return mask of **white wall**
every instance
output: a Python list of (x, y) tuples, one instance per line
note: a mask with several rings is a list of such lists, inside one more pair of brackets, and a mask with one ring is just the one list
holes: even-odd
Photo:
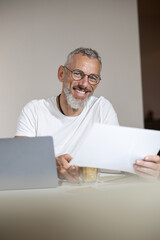
[(102, 57), (103, 64), (102, 75), (102, 82), (94, 94), (98, 96), (102, 95), (111, 101), (118, 114), (119, 120), (121, 125), (139, 127), (143, 127), (142, 99), (139, 51), (139, 44), (136, 0), (68, 0), (47, 0), (43, 1), (33, 0), (1, 0), (0, 3), (0, 115), (0, 137), (11, 137), (15, 135), (15, 131), (17, 119), (23, 105), (32, 99), (49, 97), (53, 95), (58, 95), (61, 89), (61, 85), (57, 79), (57, 69), (60, 64), (64, 64), (67, 54), (74, 49), (80, 46), (89, 47), (96, 49)]

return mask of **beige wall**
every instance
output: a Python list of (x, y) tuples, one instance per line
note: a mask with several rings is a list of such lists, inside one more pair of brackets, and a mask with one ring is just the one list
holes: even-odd
[(17, 119), (23, 105), (32, 99), (49, 97), (53, 95), (57, 95), (61, 89), (61, 85), (57, 79), (57, 69), (60, 64), (64, 64), (67, 54), (72, 50), (80, 46), (90, 47), (98, 50), (103, 59), (102, 82), (94, 94), (98, 96), (102, 95), (111, 101), (118, 115), (119, 119), (121, 125), (139, 127), (143, 127), (142, 99), (139, 51), (139, 44), (136, 0), (83, 0), (79, 1), (73, 0), (52, 0), (41, 1), (35, 0), (31, 1), (19, 0), (1, 0), (0, 4), (0, 107), (1, 114), (0, 121), (0, 137), (11, 137), (15, 135), (15, 131)]

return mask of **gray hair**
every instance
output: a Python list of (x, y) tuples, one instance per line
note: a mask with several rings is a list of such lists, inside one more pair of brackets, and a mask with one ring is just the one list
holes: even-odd
[(90, 48), (85, 48), (81, 47), (79, 48), (78, 48), (69, 53), (69, 56), (68, 54), (67, 59), (65, 65), (68, 65), (71, 60), (72, 59), (74, 55), (79, 54), (83, 54), (81, 55), (86, 56), (91, 59), (97, 59), (99, 62), (102, 68), (102, 66), (101, 57), (99, 55), (97, 51)]

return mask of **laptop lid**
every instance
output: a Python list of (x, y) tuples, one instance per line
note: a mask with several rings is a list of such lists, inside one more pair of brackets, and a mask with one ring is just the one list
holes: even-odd
[(57, 186), (58, 182), (56, 164), (53, 139), (52, 137), (28, 137), (26, 138), (12, 138), (0, 139), (0, 190), (14, 190), (18, 189), (47, 188), (52, 188)]

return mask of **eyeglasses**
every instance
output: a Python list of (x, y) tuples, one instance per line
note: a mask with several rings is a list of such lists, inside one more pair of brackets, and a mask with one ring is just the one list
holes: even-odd
[(82, 71), (77, 69), (73, 70), (68, 69), (65, 65), (64, 68), (65, 68), (71, 72), (72, 74), (72, 76), (75, 81), (79, 81), (85, 77), (86, 76), (88, 76), (88, 82), (92, 85), (96, 85), (100, 82), (101, 78), (99, 75), (93, 74), (88, 75), (86, 74)]

